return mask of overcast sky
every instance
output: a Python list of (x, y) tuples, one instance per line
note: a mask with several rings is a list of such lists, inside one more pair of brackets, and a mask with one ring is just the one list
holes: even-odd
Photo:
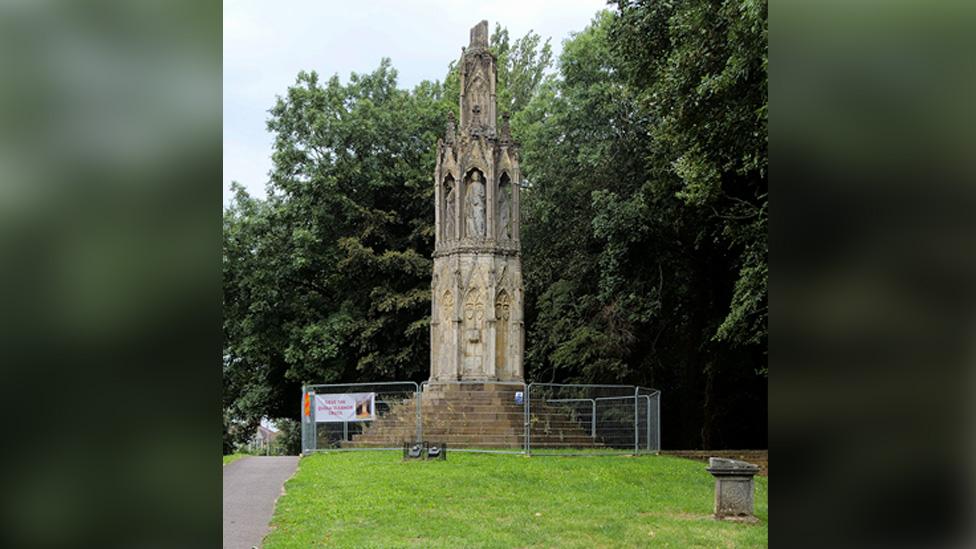
[(423, 80), (443, 80), (449, 62), (459, 57), (461, 48), (468, 43), (469, 29), (482, 19), (488, 19), (490, 33), (497, 22), (508, 28), (512, 41), (532, 29), (544, 38), (551, 37), (556, 58), (561, 50), (561, 41), (588, 25), (595, 13), (606, 6), (605, 0), (417, 0), (405, 1), (383, 0), (225, 0), (223, 10), (223, 171), (224, 203), (228, 203), (231, 180), (240, 182), (255, 196), (264, 197), (270, 167), (271, 139), (265, 128), (268, 110), (302, 70), (316, 70), (324, 79), (336, 73), (346, 83), (350, 72), (370, 72), (377, 67), (382, 57), (390, 57), (399, 74), (398, 86), (409, 89)]

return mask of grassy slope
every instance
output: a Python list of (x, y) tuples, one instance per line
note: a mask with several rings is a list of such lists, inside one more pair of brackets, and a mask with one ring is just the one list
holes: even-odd
[(286, 493), (278, 501), (271, 532), (264, 542), (265, 549), (321, 547), (632, 547), (652, 545), (663, 547), (767, 547), (768, 505), (768, 479), (756, 477), (756, 508), (759, 524), (721, 522), (711, 519), (714, 482), (700, 462), (660, 456), (629, 457), (532, 457), (451, 453), (447, 462), (403, 462), (396, 452), (353, 452), (315, 455), (302, 460), (297, 474), (286, 483)]

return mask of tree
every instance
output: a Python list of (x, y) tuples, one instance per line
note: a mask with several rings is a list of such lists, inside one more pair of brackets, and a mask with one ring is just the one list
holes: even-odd
[(735, 252), (738, 274), (729, 311), (716, 330), (715, 339), (738, 345), (765, 344), (767, 319), (766, 231), (768, 214), (767, 171), (768, 162), (767, 105), (767, 3), (763, 0), (714, 2), (702, 0), (674, 4), (637, 0), (621, 0), (612, 42), (626, 79), (638, 92), (637, 103), (655, 144), (654, 154), (661, 158), (675, 177), (675, 194), (691, 209), (701, 209), (712, 213), (708, 236), (722, 240)]
[[(688, 66), (671, 72), (678, 60), (711, 59), (698, 35), (721, 35), (720, 26), (731, 24), (720, 17), (689, 19), (702, 6), (689, 4), (662, 14), (643, 4), (625, 4), (619, 13), (605, 12), (565, 43), (557, 78), (545, 85), (513, 124), (513, 131), (523, 142), (523, 167), (532, 184), (525, 194), (524, 251), (527, 288), (527, 361), (532, 379), (638, 383), (663, 389), (675, 412), (665, 417), (665, 444), (672, 447), (720, 446), (739, 439), (756, 446), (765, 445), (765, 378), (755, 375), (765, 361), (765, 122), (754, 117), (744, 122), (742, 113), (765, 113), (765, 72), (750, 73), (747, 83), (731, 78), (731, 90), (712, 84), (718, 106), (702, 106), (703, 99), (690, 96), (687, 81), (704, 77)], [(750, 35), (727, 49), (739, 55), (763, 56), (765, 42)], [(715, 168), (719, 184), (708, 194), (697, 171)], [(667, 35), (649, 37), (641, 25), (658, 17)], [(737, 431), (743, 419), (755, 419), (759, 426)], [(731, 53), (708, 66), (724, 67)], [(684, 35), (669, 26), (692, 26)], [(735, 410), (741, 416), (732, 422), (728, 411)]]
[(225, 404), (239, 417), (298, 417), (297, 397), (302, 383), (416, 378), (427, 371), (430, 256), (433, 240), (430, 175), (433, 163), (433, 143), (447, 113), (439, 83), (424, 82), (411, 91), (397, 89), (395, 71), (387, 59), (371, 74), (353, 74), (346, 86), (335, 77), (321, 83), (315, 73), (303, 73), (272, 109), (268, 127), (275, 135), (272, 177), (267, 201), (254, 200), (238, 187), (234, 202), (225, 213), (224, 274), (225, 318)]

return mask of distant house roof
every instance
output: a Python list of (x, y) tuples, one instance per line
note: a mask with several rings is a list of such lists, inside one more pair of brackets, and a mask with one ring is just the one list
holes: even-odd
[(262, 425), (258, 426), (257, 436), (263, 440), (270, 442), (272, 441), (280, 435), (280, 431), (275, 431), (267, 428)]

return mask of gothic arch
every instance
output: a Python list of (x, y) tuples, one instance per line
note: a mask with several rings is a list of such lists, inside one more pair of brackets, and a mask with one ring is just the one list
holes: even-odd
[(441, 183), (442, 189), (441, 195), (443, 198), (441, 223), (442, 231), (442, 238), (445, 240), (457, 240), (456, 217), (458, 186), (452, 174), (448, 172)]
[(463, 215), (464, 237), (469, 238), (482, 239), (486, 238), (487, 214), (487, 183), (484, 172), (474, 167), (466, 173), (463, 186), (464, 190)]
[(512, 301), (508, 293), (505, 289), (500, 289), (497, 295), (495, 305), (495, 370), (497, 374), (504, 378), (509, 377), (510, 364), (508, 348), (510, 340), (511, 312)]
[(512, 186), (511, 179), (507, 171), (503, 171), (499, 178), (497, 198), (496, 218), (496, 226), (497, 238), (500, 240), (511, 240), (513, 233), (513, 217), (512, 213), (514, 200), (514, 192)]
[(452, 291), (450, 289), (446, 289), (443, 293), (440, 303), (440, 322), (448, 322), (452, 320), (454, 307), (454, 300)]

